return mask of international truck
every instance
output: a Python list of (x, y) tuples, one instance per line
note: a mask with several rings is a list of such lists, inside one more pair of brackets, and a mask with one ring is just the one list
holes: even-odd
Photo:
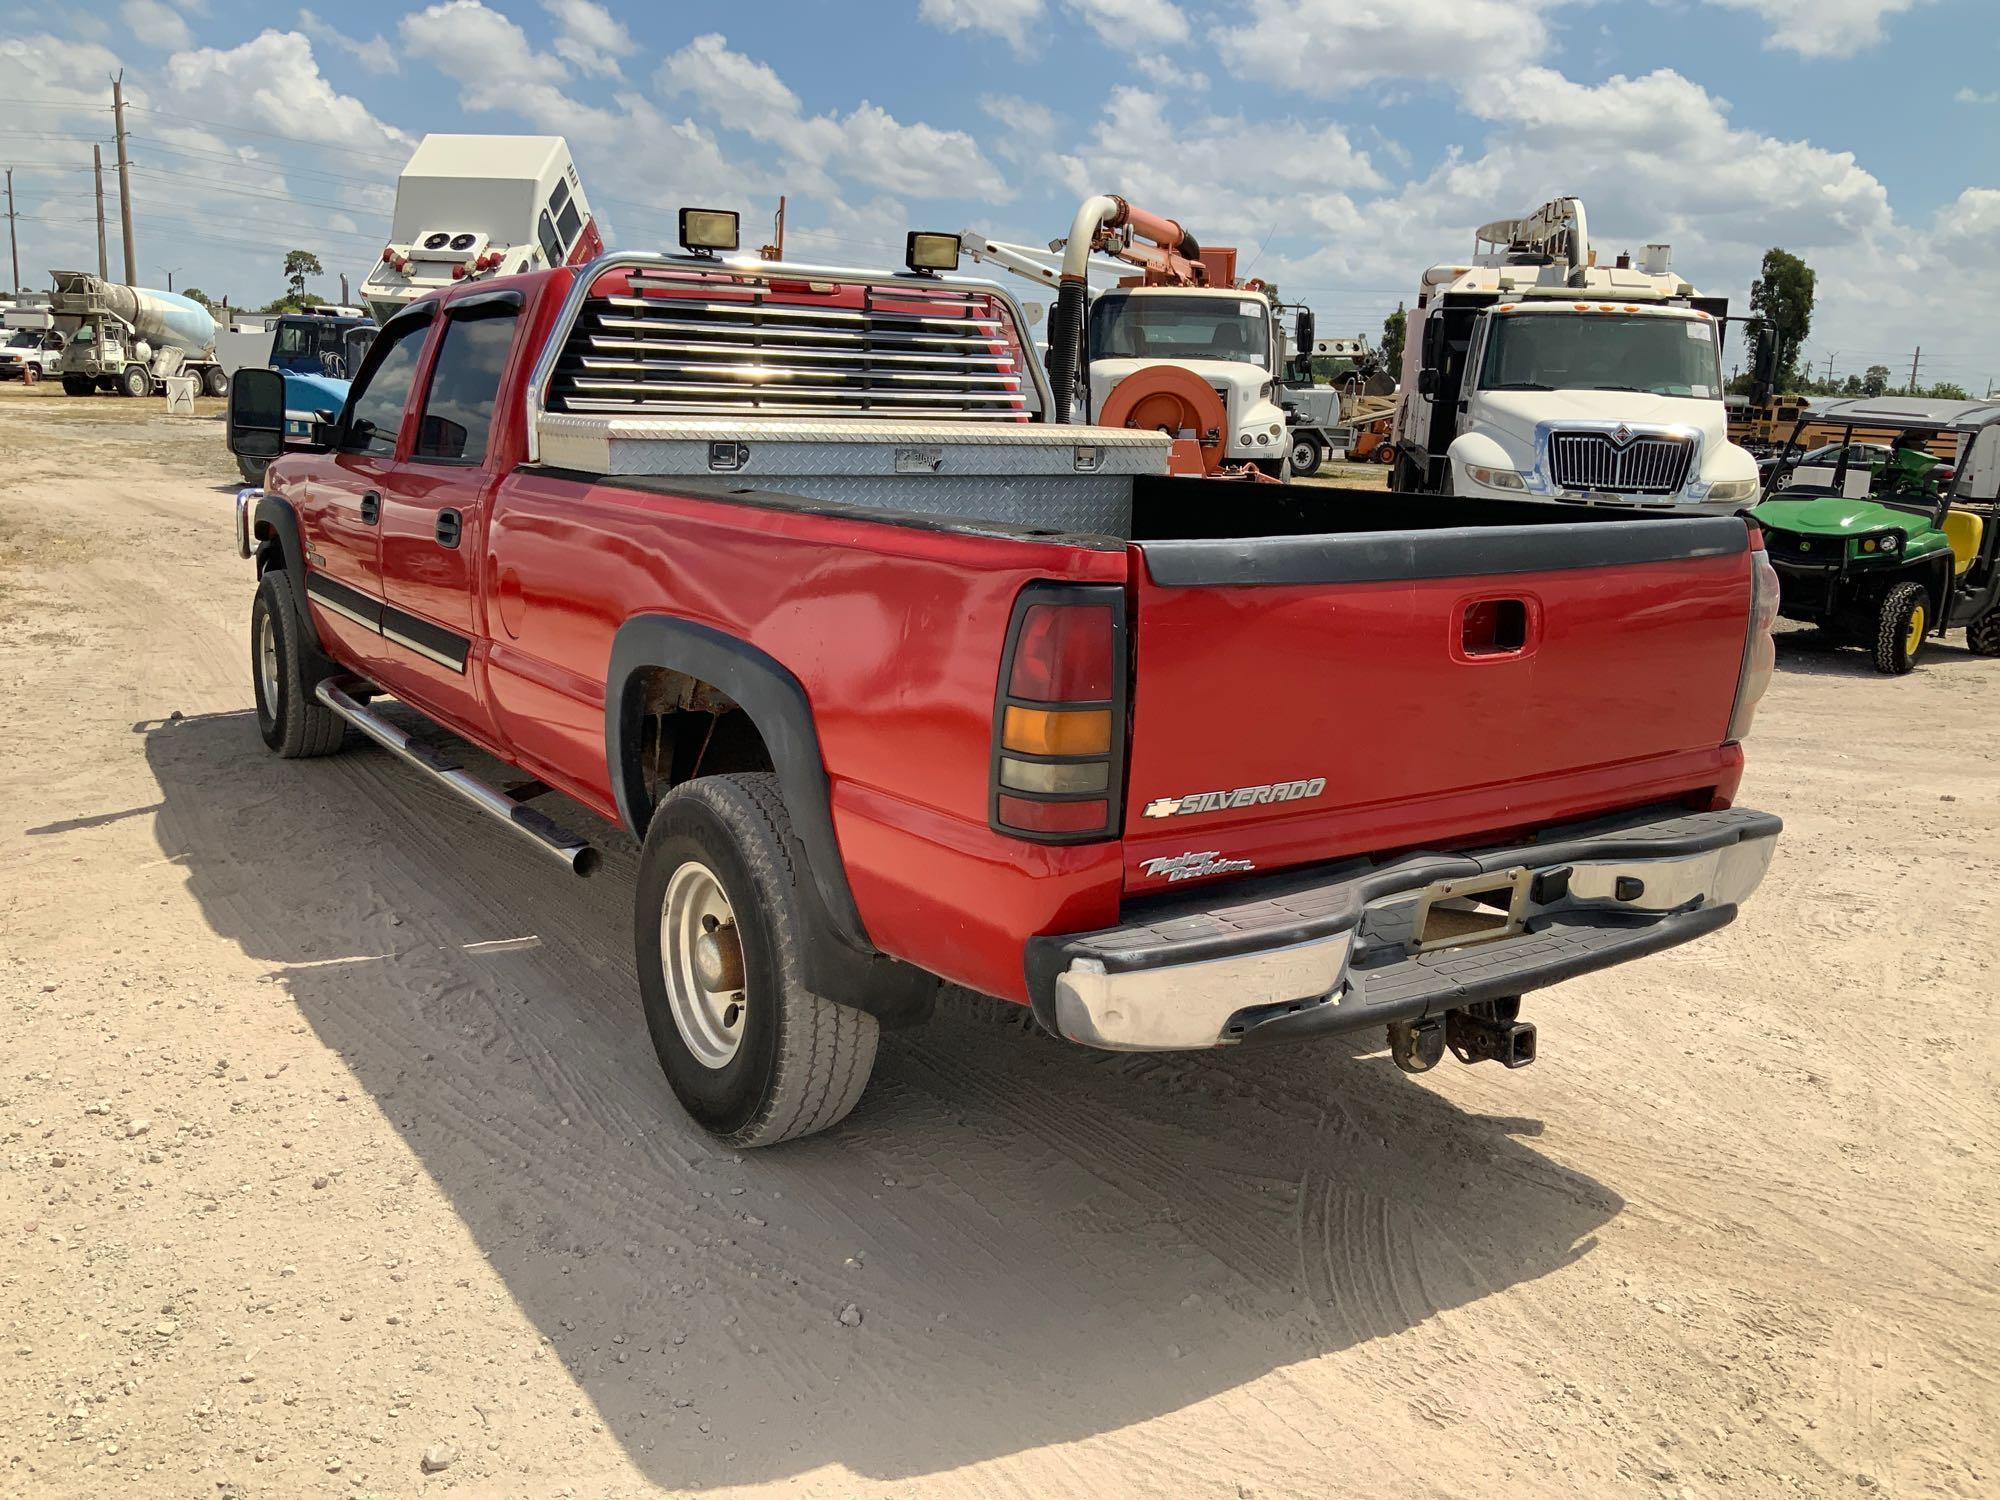
[(1392, 483), (1401, 492), (1552, 501), (1683, 514), (1722, 514), (1753, 504), (1760, 485), (1755, 459), (1728, 438), (1720, 361), (1727, 300), (1704, 296), (1672, 270), (1670, 246), (1649, 244), (1636, 264), (1628, 254), (1601, 266), (1589, 244), (1585, 207), (1577, 198), (1558, 198), (1525, 218), (1499, 220), (1479, 228), (1471, 261), (1433, 266), (1424, 273), (1410, 322), (1394, 429), (1396, 459)]
[(707, 211), (683, 214), (685, 253), (633, 252), (438, 290), (387, 320), (337, 417), (288, 445), (279, 375), (245, 369), (231, 391), (231, 447), (275, 461), (237, 500), (237, 548), (256, 565), (248, 645), (257, 732), (272, 753), (297, 759), (368, 741), (581, 876), (599, 868), (587, 821), (599, 817), (637, 840), (635, 964), (646, 1024), (673, 1092), (696, 1122), (733, 1145), (762, 1146), (832, 1126), (861, 1099), (882, 1028), (920, 1023), (948, 983), (1026, 1006), (1053, 1037), (1114, 1051), (1284, 1045), (1373, 1028), (1407, 1072), (1456, 1057), (1521, 1066), (1537, 1055), (1524, 994), (1709, 933), (1731, 922), (1767, 870), (1780, 821), (1735, 804), (1745, 737), (1772, 670), (1776, 584), (1756, 528), (1738, 516), (1667, 518), (1502, 501), (1328, 493), (1311, 488), (1172, 476), (1167, 434), (1060, 422), (1018, 302), (996, 284), (943, 272), (845, 269), (708, 253), (736, 242)]

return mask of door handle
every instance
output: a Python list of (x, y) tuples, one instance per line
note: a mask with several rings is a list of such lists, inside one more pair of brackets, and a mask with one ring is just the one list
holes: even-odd
[(435, 528), (435, 538), (439, 545), (448, 548), (458, 548), (462, 533), (462, 518), (459, 510), (447, 508), (438, 512)]
[(362, 495), (360, 505), (360, 518), (363, 524), (372, 526), (378, 523), (380, 511), (380, 498), (379, 493), (371, 491)]

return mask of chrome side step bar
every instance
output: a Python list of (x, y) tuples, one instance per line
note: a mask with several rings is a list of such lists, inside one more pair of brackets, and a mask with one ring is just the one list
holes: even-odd
[(487, 785), (399, 727), (376, 714), (351, 695), (361, 686), (353, 678), (331, 678), (318, 683), (314, 694), (321, 703), (379, 745), (457, 793), (460, 797), (531, 841), (538, 848), (564, 862), (577, 876), (589, 876), (601, 862), (598, 850), (510, 794)]

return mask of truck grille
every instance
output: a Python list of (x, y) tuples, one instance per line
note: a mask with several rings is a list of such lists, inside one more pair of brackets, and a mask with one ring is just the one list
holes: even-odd
[(1551, 478), (1561, 488), (1640, 494), (1672, 494), (1682, 489), (1693, 457), (1694, 442), (1680, 437), (1637, 437), (1620, 447), (1605, 433), (1555, 431), (1549, 438)]
[(947, 285), (890, 287), (790, 280), (735, 270), (632, 271), (622, 289), (588, 299), (563, 350), (548, 395), (549, 409), (568, 412), (971, 420), (1021, 423), (1032, 419), (1032, 386), (1000, 301), (985, 293)]
[(1836, 564), (1844, 560), (1846, 548), (1845, 539), (1821, 535), (1811, 536), (1767, 527), (1764, 532), (1767, 550), (1774, 559), (1811, 563)]

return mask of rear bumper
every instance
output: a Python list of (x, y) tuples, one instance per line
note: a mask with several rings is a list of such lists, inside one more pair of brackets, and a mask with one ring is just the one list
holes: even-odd
[[(1149, 903), (1118, 928), (1031, 939), (1025, 957), (1031, 1003), (1043, 1026), (1072, 1041), (1112, 1050), (1188, 1049), (1321, 1034), (1431, 1017), (1481, 1001), (1512, 996), (1679, 944), (1728, 924), (1767, 871), (1782, 823), (1775, 816), (1741, 809), (1702, 813), (1656, 809), (1543, 830), (1534, 843), (1450, 853), (1412, 855), (1383, 866), (1362, 860), (1208, 888), (1196, 896)], [(1508, 936), (1417, 951), (1413, 936), (1427, 898), (1449, 895), (1438, 884), (1512, 874), (1518, 882), (1520, 929)]]

